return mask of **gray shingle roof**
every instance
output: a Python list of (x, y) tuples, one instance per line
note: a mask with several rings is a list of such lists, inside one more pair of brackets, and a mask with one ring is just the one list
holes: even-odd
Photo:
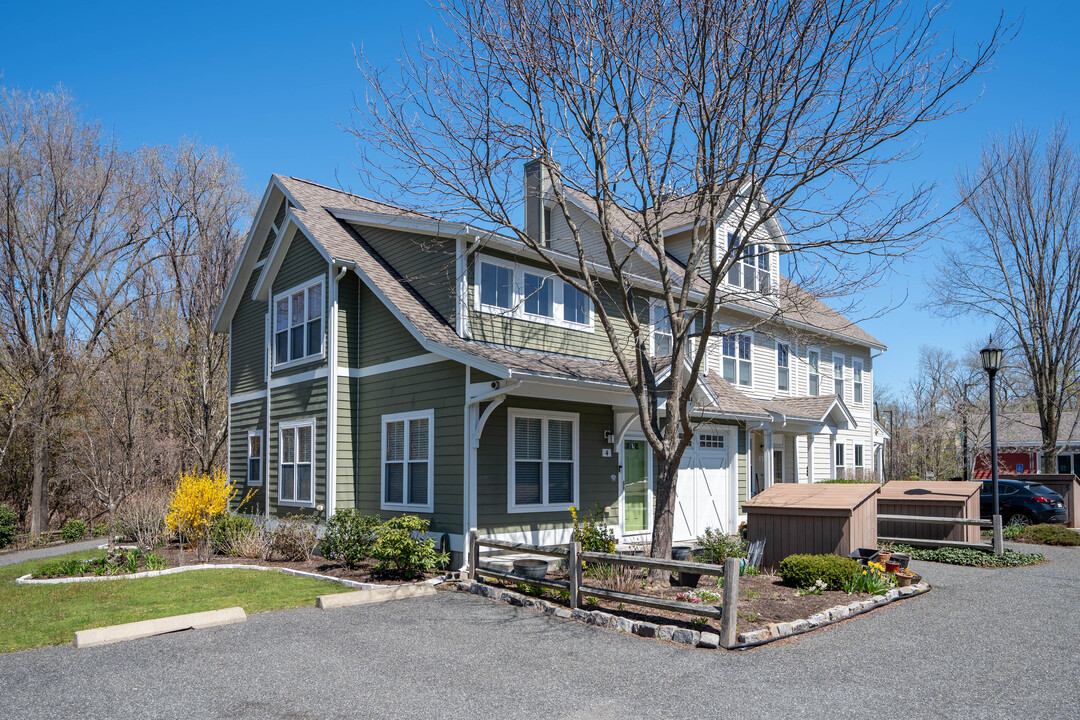
[(807, 396), (787, 398), (775, 398), (763, 404), (768, 411), (779, 413), (793, 419), (821, 421), (835, 402), (838, 396), (834, 394), (819, 396)]
[[(1041, 427), (1038, 414), (1034, 412), (1013, 412), (1001, 412), (998, 417), (998, 446), (1006, 446), (1010, 444), (1033, 445), (1041, 445), (1042, 441)], [(1058, 442), (1073, 446), (1080, 445), (1080, 410), (1067, 410), (1062, 413), (1059, 427)]]

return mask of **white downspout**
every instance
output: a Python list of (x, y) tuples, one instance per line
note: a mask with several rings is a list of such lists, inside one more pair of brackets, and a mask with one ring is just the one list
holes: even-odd
[(264, 437), (264, 453), (266, 457), (264, 473), (264, 520), (269, 520), (270, 509), (269, 496), (270, 492), (269, 485), (270, 464), (272, 460), (269, 454), (271, 422), (271, 400), (272, 390), (270, 382), (273, 362), (273, 304), (271, 299), (270, 307), (265, 319), (265, 328), (266, 342), (264, 348), (264, 358), (265, 368), (264, 375), (266, 386), (266, 431)]

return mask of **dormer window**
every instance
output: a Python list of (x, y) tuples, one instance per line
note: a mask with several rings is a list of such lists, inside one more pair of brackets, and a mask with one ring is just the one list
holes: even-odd
[(539, 268), (524, 266), (513, 261), (482, 255), (477, 261), (475, 276), (477, 285), (474, 297), (474, 311), (586, 332), (593, 332), (592, 303), (590, 298), (567, 282)]
[(554, 301), (553, 282), (550, 278), (531, 273), (524, 272), (524, 291), (525, 295), (524, 308), (526, 315), (532, 315), (551, 319), (554, 315), (553, 309)]
[(492, 308), (506, 310), (511, 310), (513, 306), (513, 269), (504, 265), (483, 261), (480, 265), (480, 305)]
[(737, 235), (729, 233), (728, 238), (729, 245), (733, 250), (738, 259), (733, 263), (728, 272), (728, 283), (752, 292), (768, 293), (770, 288), (770, 252), (766, 246), (758, 244), (746, 244), (740, 253), (738, 249), (743, 243)]
[(275, 320), (274, 363), (276, 367), (289, 363), (300, 362), (323, 354), (323, 283), (321, 279), (306, 286), (295, 288), (275, 297)]

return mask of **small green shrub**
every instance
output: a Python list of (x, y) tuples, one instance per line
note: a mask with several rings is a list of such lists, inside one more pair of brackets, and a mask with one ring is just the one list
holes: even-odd
[(11, 544), (15, 541), (17, 533), (17, 525), (18, 519), (14, 511), (8, 505), (0, 505), (0, 550)]
[(1022, 553), (1006, 548), (1002, 557), (995, 556), (992, 551), (975, 548), (957, 548), (949, 547), (933, 549), (927, 548), (917, 548), (901, 544), (891, 546), (893, 551), (906, 553), (914, 560), (918, 560), (976, 567), (1012, 567), (1032, 565), (1045, 561), (1045, 557), (1037, 553)]
[(216, 518), (211, 531), (211, 544), (215, 552), (226, 555), (237, 555), (236, 549), (237, 539), (243, 534), (249, 532), (255, 527), (255, 523), (252, 519), (233, 513), (227, 513)]
[(830, 590), (842, 590), (859, 570), (860, 566), (854, 559), (841, 557), (836, 555), (825, 554), (823, 555), (792, 555), (782, 560), (779, 566), (779, 574), (785, 583), (800, 588), (809, 588), (814, 586), (817, 580), (822, 580)]
[(700, 547), (694, 551), (695, 559), (701, 562), (722, 565), (728, 557), (744, 558), (747, 554), (747, 548), (742, 539), (738, 537), (726, 535), (717, 529), (707, 527), (703, 535), (698, 537), (696, 541)]
[(69, 543), (80, 540), (86, 535), (87, 529), (87, 524), (81, 520), (72, 518), (67, 520), (63, 525), (60, 532), (62, 540)]
[(570, 540), (581, 543), (581, 550), (588, 552), (615, 553), (616, 542), (613, 530), (606, 524), (604, 510), (598, 503), (590, 513), (581, 513), (580, 519), (577, 508), (571, 506), (569, 510), (572, 517), (574, 529)]
[(1080, 546), (1080, 533), (1060, 525), (1046, 524), (1038, 524), (1023, 528), (1017, 537), (1024, 541), (1047, 545), (1070, 546)]
[(377, 571), (383, 573), (392, 573), (405, 578), (412, 578), (425, 573), (430, 572), (449, 561), (449, 555), (436, 549), (434, 539), (421, 537), (428, 530), (429, 522), (416, 516), (407, 515), (392, 518), (384, 522), (378, 527), (376, 540), (372, 550), (372, 555), (378, 562)]
[(272, 553), (278, 555), (286, 561), (299, 562), (306, 562), (318, 546), (319, 542), (315, 521), (301, 516), (290, 516), (280, 521), (271, 532), (271, 541)]
[(103, 537), (109, 535), (109, 527), (108, 523), (97, 523), (92, 526), (91, 531), (92, 537)]
[(380, 518), (361, 514), (358, 509), (344, 509), (335, 512), (328, 521), (325, 535), (321, 547), (322, 553), (326, 558), (340, 562), (347, 568), (354, 568), (371, 556), (376, 540), (378, 528), (381, 522)]

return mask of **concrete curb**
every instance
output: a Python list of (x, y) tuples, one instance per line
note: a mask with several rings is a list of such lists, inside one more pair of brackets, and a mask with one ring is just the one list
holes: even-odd
[(197, 570), (223, 570), (242, 569), (264, 571), (275, 571), (297, 576), (331, 581), (362, 590), (367, 590), (385, 587), (385, 585), (359, 582), (287, 568), (270, 567), (244, 564), (203, 564), (177, 567), (156, 571), (147, 571), (131, 574), (65, 578), (33, 579), (31, 573), (15, 579), (17, 585), (49, 585), (105, 581), (128, 580), (156, 577)]
[(436, 594), (435, 586), (427, 582), (423, 583), (383, 587), (355, 592), (318, 596), (316, 600), (316, 608), (321, 609), (327, 609), (384, 602), (394, 600), (432, 595)]
[(75, 632), (74, 647), (79, 648), (93, 647), (191, 629), (200, 629), (222, 625), (244, 622), (248, 619), (245, 611), (239, 606), (225, 609), (194, 613), (91, 629)]

